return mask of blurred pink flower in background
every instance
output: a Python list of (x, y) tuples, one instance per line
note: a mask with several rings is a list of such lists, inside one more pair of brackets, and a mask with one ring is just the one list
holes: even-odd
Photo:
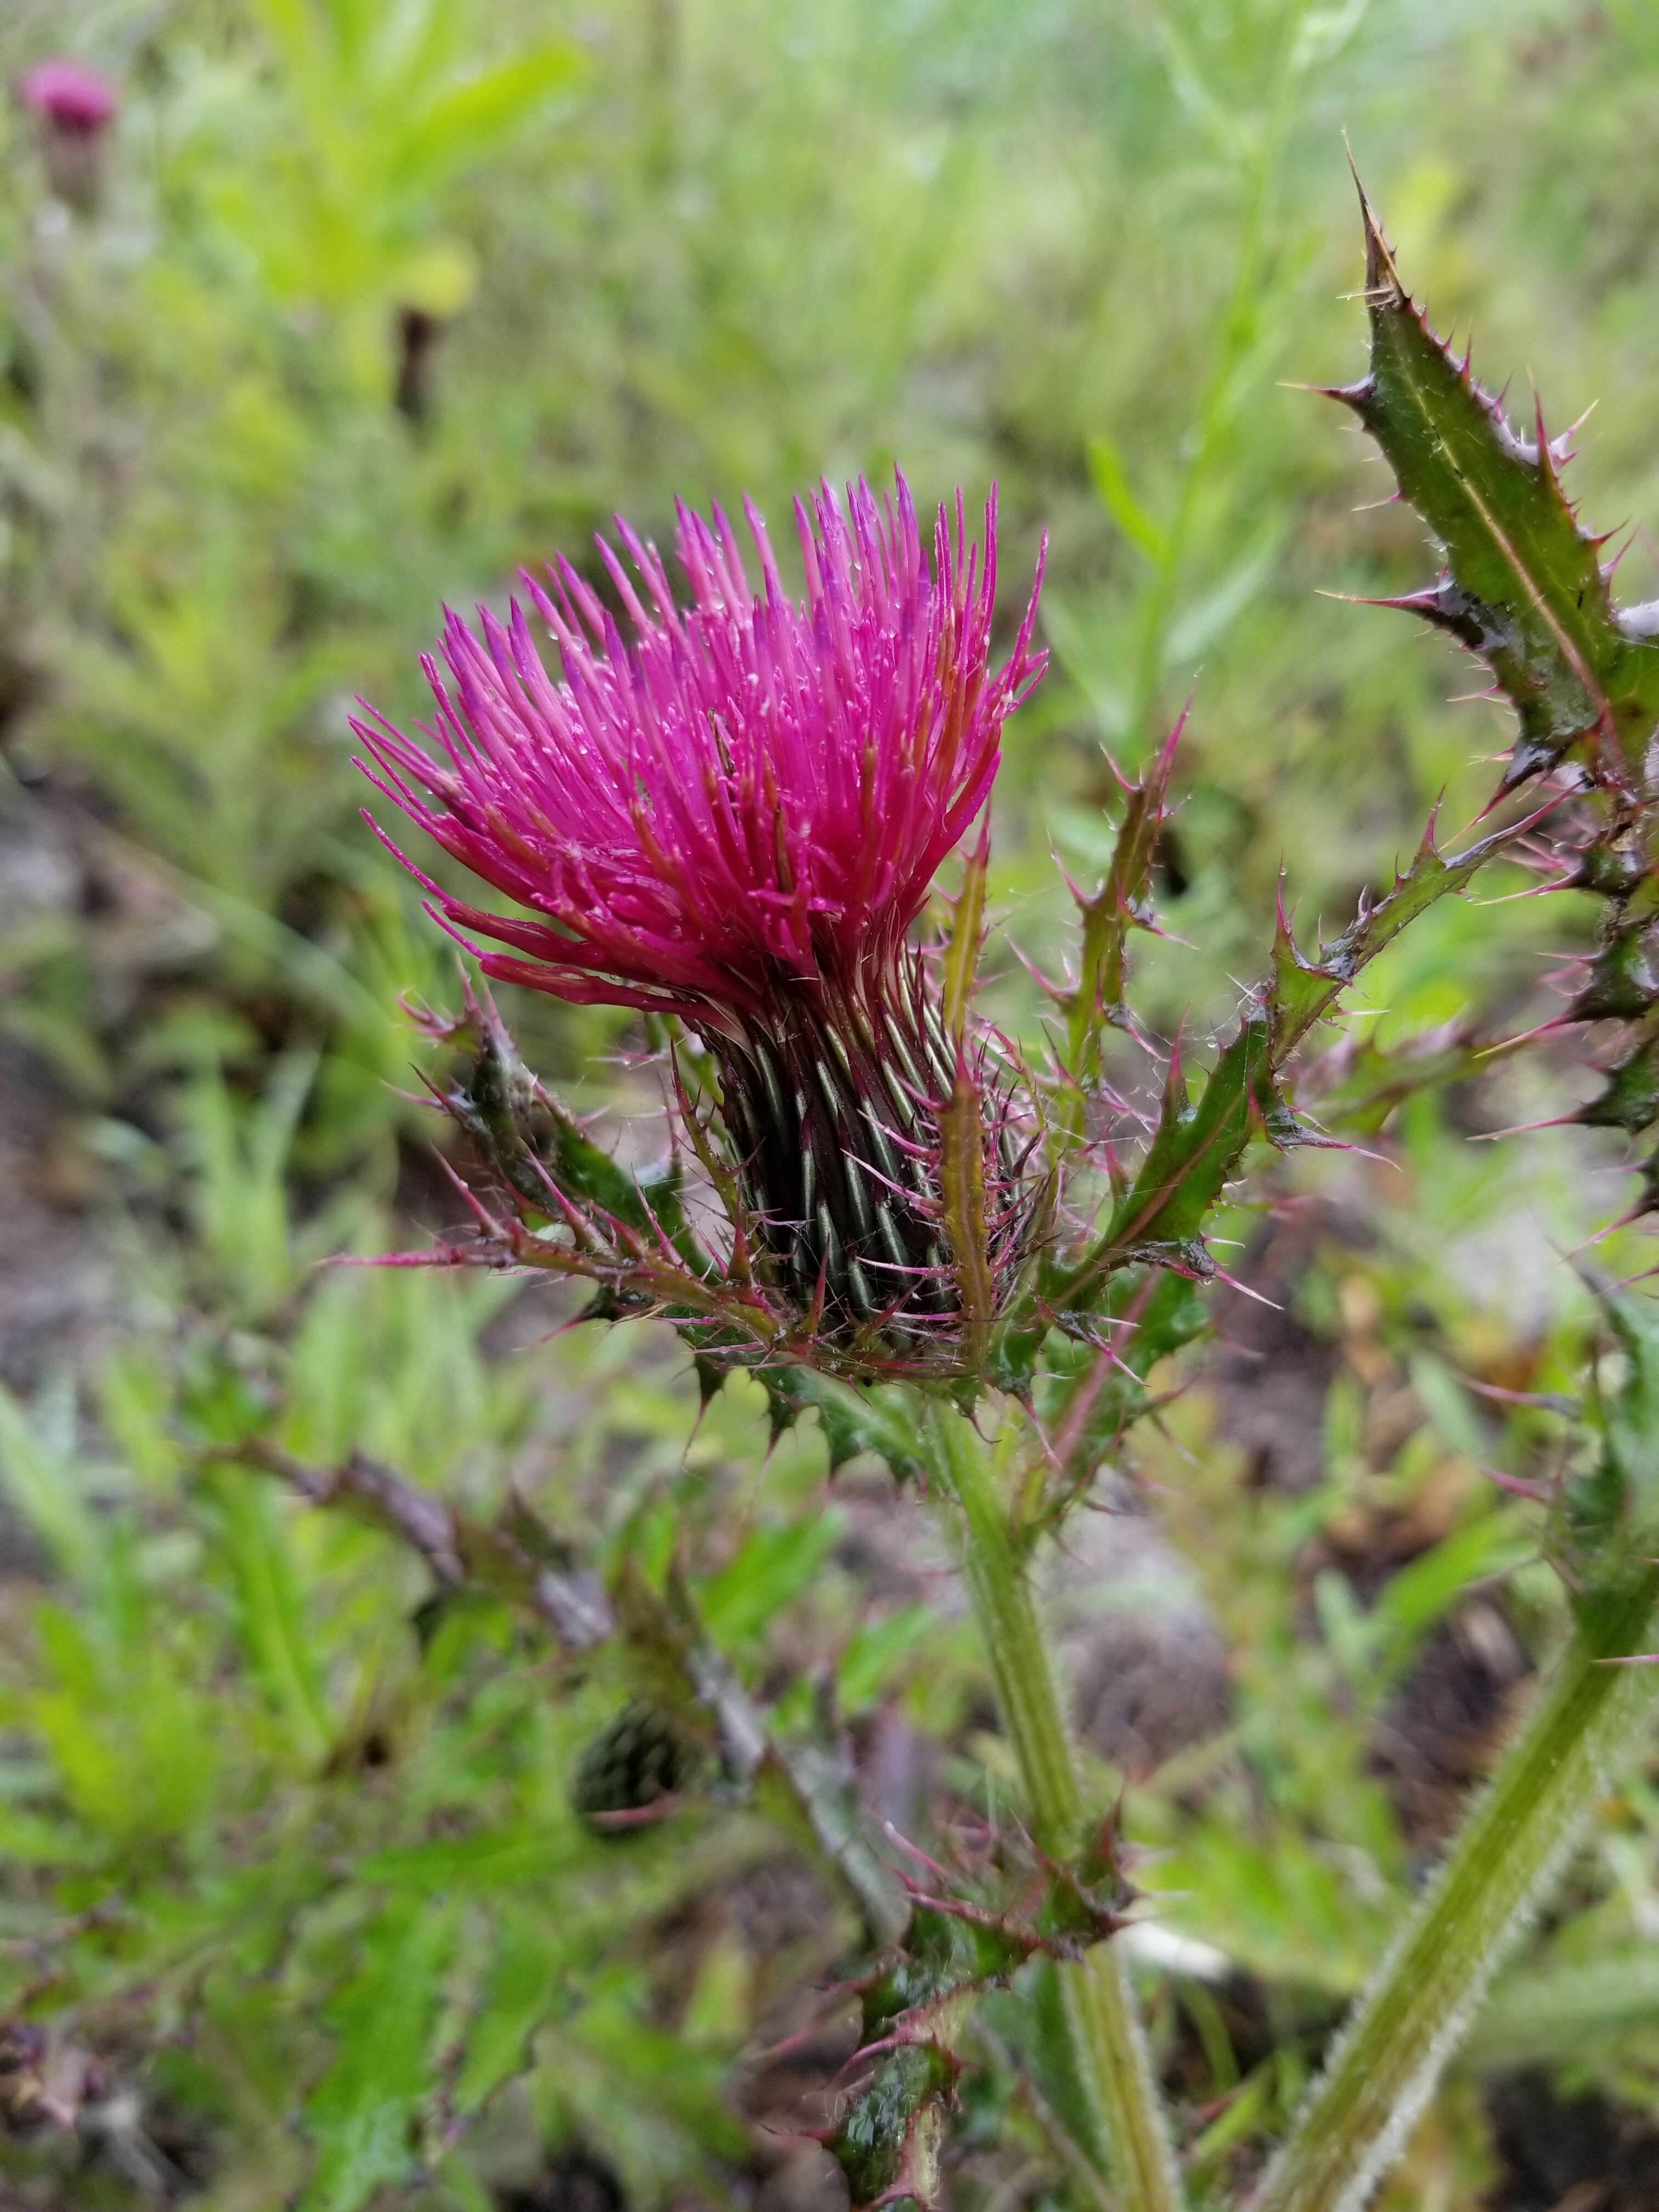
[(97, 207), (102, 184), (101, 141), (119, 108), (119, 95), (114, 84), (98, 71), (66, 58), (50, 58), (32, 66), (18, 82), (20, 101), (40, 118), (42, 126), (42, 150), (50, 188), (56, 198), (88, 214)]
[(118, 108), (118, 95), (113, 85), (100, 73), (74, 61), (54, 57), (33, 66), (20, 81), (19, 92), (23, 103), (60, 130), (96, 135), (112, 119)]

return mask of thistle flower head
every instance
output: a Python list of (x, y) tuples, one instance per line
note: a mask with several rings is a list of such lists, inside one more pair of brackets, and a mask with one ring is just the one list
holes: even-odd
[(1007, 664), (992, 672), (990, 636), (996, 574), (994, 501), (987, 508), (985, 548), (965, 547), (962, 511), (937, 518), (932, 572), (903, 478), (885, 509), (860, 483), (843, 514), (827, 487), (796, 513), (807, 591), (799, 604), (786, 593), (759, 514), (745, 510), (763, 584), (754, 593), (734, 533), (717, 507), (712, 523), (680, 507), (677, 549), (693, 599), (682, 611), (658, 552), (617, 524), (632, 570), (601, 540), (600, 554), (633, 633), (630, 639), (568, 561), (525, 589), (560, 649), (563, 681), (549, 678), (518, 604), (505, 627), (485, 611), (478, 635), (451, 613), (437, 660), (422, 662), (437, 707), (425, 749), (376, 717), (353, 726), (376, 761), (381, 787), (452, 856), (537, 918), (502, 917), (428, 885), (440, 913), (454, 929), (513, 949), (482, 955), (486, 973), (563, 996), (681, 1013), (696, 1027), (735, 1035), (793, 984), (823, 977), (850, 988), (872, 963), (892, 960), (940, 865), (984, 804), (998, 767), (1002, 720), (1042, 672), (1030, 641), (1036, 593)]
[(950, 1094), (959, 1075), (926, 966), (906, 944), (937, 870), (986, 805), (1000, 761), (1002, 723), (1041, 675), (1044, 656), (1032, 647), (1036, 586), (1006, 663), (992, 667), (991, 638), (996, 580), (994, 495), (986, 507), (983, 544), (969, 543), (961, 497), (935, 520), (931, 562), (902, 476), (885, 502), (860, 481), (842, 507), (827, 485), (796, 514), (805, 595), (787, 592), (758, 514), (744, 508), (760, 580), (757, 592), (728, 520), (679, 509), (676, 550), (691, 594), (682, 609), (659, 555), (618, 521), (623, 558), (601, 540), (599, 553), (629, 634), (569, 562), (524, 582), (530, 605), (559, 647), (561, 679), (547, 672), (520, 604), (504, 623), (483, 610), (477, 632), (449, 614), (437, 658), (422, 661), (436, 708), (418, 744), (374, 712), (352, 725), (371, 758), (365, 773), (449, 855), (527, 912), (490, 912), (439, 886), (398, 852), (430, 893), (429, 911), (477, 956), (486, 974), (563, 997), (678, 1015), (707, 1042), (720, 1071), (723, 1116), (747, 1200), (795, 1294), (868, 1320), (898, 1305), (941, 1311), (951, 1303), (930, 1180), (927, 1103)]
[(95, 136), (112, 120), (118, 105), (118, 93), (109, 81), (96, 71), (67, 58), (49, 58), (32, 67), (21, 79), (18, 89), (22, 103), (60, 131)]

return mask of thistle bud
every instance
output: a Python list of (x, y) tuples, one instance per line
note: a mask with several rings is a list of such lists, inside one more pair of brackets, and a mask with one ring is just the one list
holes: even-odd
[(605, 1836), (626, 1832), (626, 1822), (617, 1816), (642, 1813), (679, 1793), (694, 1777), (698, 1761), (694, 1748), (668, 1716), (642, 1699), (630, 1702), (586, 1744), (580, 1755), (571, 1786), (571, 1806), (584, 1823)]
[(101, 193), (102, 141), (119, 107), (115, 87), (97, 71), (65, 58), (52, 58), (36, 64), (25, 74), (17, 87), (21, 101), (40, 118), (42, 149), (49, 185), (55, 197), (86, 214), (94, 211)]

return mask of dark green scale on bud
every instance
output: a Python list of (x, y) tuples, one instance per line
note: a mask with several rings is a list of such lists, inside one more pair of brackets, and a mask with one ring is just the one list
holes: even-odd
[(599, 1834), (613, 1835), (629, 1832), (617, 1817), (642, 1813), (681, 1792), (695, 1779), (700, 1763), (696, 1749), (666, 1714), (649, 1703), (636, 1698), (622, 1710), (582, 1749), (571, 1784), (570, 1802), (578, 1816)]

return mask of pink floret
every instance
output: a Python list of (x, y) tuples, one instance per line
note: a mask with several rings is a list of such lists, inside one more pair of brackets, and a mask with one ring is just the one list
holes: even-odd
[(988, 659), (996, 578), (994, 492), (986, 507), (983, 547), (967, 543), (960, 493), (952, 519), (939, 510), (929, 567), (907, 484), (898, 475), (896, 501), (878, 501), (860, 481), (842, 509), (828, 486), (795, 512), (807, 590), (799, 603), (786, 595), (759, 514), (744, 506), (763, 584), (754, 594), (727, 519), (678, 509), (677, 551), (692, 603), (678, 608), (660, 556), (617, 520), (628, 565), (601, 539), (600, 554), (632, 633), (630, 639), (567, 560), (550, 568), (551, 595), (526, 574), (528, 599), (560, 649), (562, 681), (548, 674), (516, 601), (506, 627), (481, 608), (480, 634), (448, 612), (438, 662), (422, 659), (437, 708), (419, 745), (374, 711), (351, 725), (374, 758), (370, 778), (446, 852), (530, 913), (521, 918), (482, 910), (441, 889), (398, 854), (432, 893), (432, 911), (464, 942), (483, 936), (512, 950), (481, 956), (486, 973), (574, 1000), (679, 1012), (701, 1026), (733, 1032), (771, 1007), (793, 978), (858, 989), (894, 959), (940, 865), (985, 805), (1000, 763), (1002, 722), (1041, 676), (1046, 656), (1031, 647), (1039, 574), (1007, 662), (993, 673)]
[(34, 65), (21, 78), (18, 89), (23, 103), (62, 129), (89, 134), (100, 131), (113, 118), (119, 103), (116, 88), (97, 71), (66, 58), (52, 58)]

